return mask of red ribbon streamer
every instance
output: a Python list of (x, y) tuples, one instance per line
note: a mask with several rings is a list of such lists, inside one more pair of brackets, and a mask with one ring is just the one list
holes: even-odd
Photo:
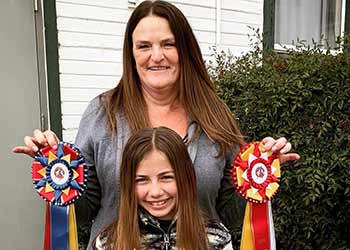
[(50, 228), (50, 214), (49, 203), (46, 203), (46, 210), (45, 227), (44, 244), (44, 250), (49, 250), (51, 249), (50, 244), (50, 234), (51, 236)]
[(253, 228), (254, 241), (255, 249), (258, 250), (270, 250), (269, 231), (268, 210), (268, 208), (267, 203), (252, 203), (251, 206), (252, 230)]

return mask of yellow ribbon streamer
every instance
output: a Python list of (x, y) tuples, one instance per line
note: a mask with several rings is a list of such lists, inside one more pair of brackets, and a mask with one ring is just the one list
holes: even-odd
[(254, 250), (254, 242), (252, 230), (251, 221), (251, 205), (248, 201), (246, 205), (246, 206), (244, 219), (242, 233), (240, 249), (243, 250)]
[(69, 250), (78, 250), (78, 240), (77, 231), (76, 220), (74, 204), (70, 204), (72, 205), (69, 205)]

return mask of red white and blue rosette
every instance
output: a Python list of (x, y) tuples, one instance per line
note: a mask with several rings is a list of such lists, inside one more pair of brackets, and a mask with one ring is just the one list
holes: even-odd
[(46, 200), (46, 216), (45, 231), (44, 250), (53, 250), (57, 249), (66, 250), (77, 250), (78, 246), (76, 225), (75, 218), (74, 202), (83, 194), (86, 189), (87, 175), (87, 170), (84, 158), (81, 154), (79, 149), (70, 143), (60, 142), (56, 150), (50, 147), (42, 148), (36, 155), (32, 165), (32, 178), (36, 190), (43, 199)]
[(273, 224), (271, 204), (271, 199), (277, 191), (279, 186), (278, 182), (281, 175), (280, 168), (280, 163), (277, 155), (271, 151), (265, 152), (262, 151), (262, 145), (258, 142), (251, 142), (242, 147), (232, 164), (232, 182), (237, 192), (248, 201), (246, 207), (242, 233), (241, 246), (241, 250), (276, 250), (275, 236)]

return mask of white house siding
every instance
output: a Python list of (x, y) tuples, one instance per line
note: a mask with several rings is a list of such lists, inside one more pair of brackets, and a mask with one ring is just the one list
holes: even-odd
[[(70, 142), (74, 141), (81, 116), (88, 103), (92, 98), (116, 85), (122, 73), (122, 55), (123, 37), (126, 23), (133, 9), (128, 0), (56, 0), (59, 52), (59, 58), (62, 110), (63, 139)], [(249, 50), (249, 40), (247, 34), (252, 32), (248, 26), (262, 29), (263, 13), (263, 0), (177, 0), (172, 2), (183, 12), (188, 19), (200, 44), (203, 56), (207, 62), (213, 52), (212, 47), (216, 45), (219, 50), (231, 51), (233, 55), (239, 55)], [(217, 11), (217, 6), (222, 9)]]

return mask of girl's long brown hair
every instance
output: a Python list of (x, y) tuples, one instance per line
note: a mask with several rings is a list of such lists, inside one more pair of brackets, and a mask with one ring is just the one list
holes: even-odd
[(180, 73), (178, 84), (178, 98), (190, 117), (199, 124), (211, 140), (217, 142), (220, 146), (220, 156), (223, 156), (229, 147), (236, 143), (242, 145), (243, 139), (239, 128), (232, 114), (226, 105), (218, 97), (214, 86), (208, 74), (202, 57), (198, 43), (187, 20), (180, 10), (170, 3), (165, 1), (158, 0), (154, 1), (144, 1), (134, 10), (127, 24), (124, 41), (123, 54), (123, 75), (117, 87), (104, 94), (103, 98), (108, 118), (108, 124), (111, 131), (114, 135), (117, 127), (116, 112), (123, 111), (129, 123), (132, 133), (149, 126), (149, 119), (146, 104), (142, 94), (141, 85), (136, 69), (132, 50), (133, 46), (132, 35), (135, 28), (141, 19), (150, 15), (162, 17), (166, 19), (175, 38), (175, 43), (179, 56)]
[(144, 158), (148, 154), (154, 150), (158, 150), (166, 155), (174, 171), (178, 194), (177, 209), (177, 233), (176, 244), (178, 249), (199, 250), (209, 250), (204, 220), (201, 214), (198, 202), (195, 171), (183, 141), (177, 133), (165, 127), (147, 128), (142, 130), (130, 137), (125, 147), (122, 159), (120, 178), (120, 204), (118, 220), (113, 223), (104, 231), (103, 235), (107, 238), (106, 249), (121, 250), (140, 249), (140, 234), (138, 220), (138, 206), (135, 189), (135, 183), (136, 171), (139, 164)]

